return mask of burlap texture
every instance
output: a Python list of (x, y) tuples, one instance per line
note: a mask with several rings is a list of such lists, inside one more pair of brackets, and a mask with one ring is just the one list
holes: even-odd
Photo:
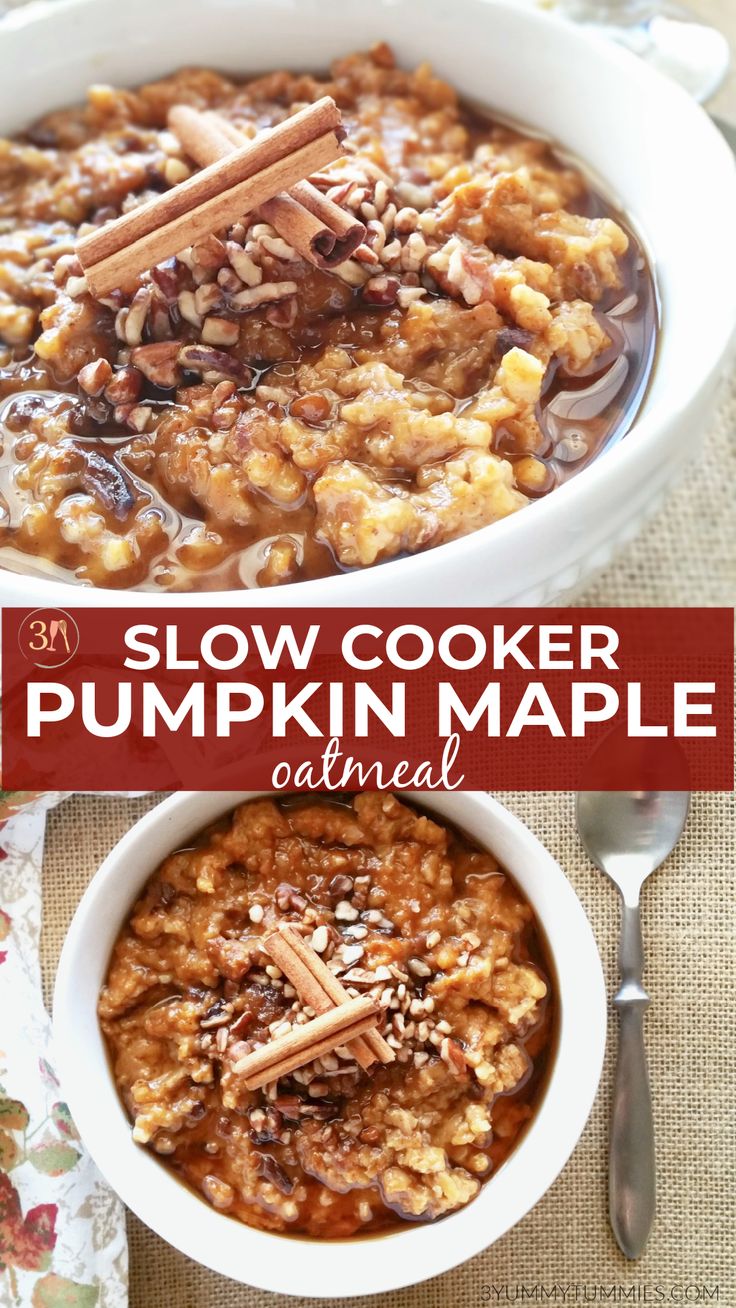
[[(599, 1096), (582, 1140), (561, 1177), (534, 1210), (498, 1244), (452, 1273), (396, 1294), (351, 1301), (357, 1305), (427, 1308), (522, 1302), (522, 1288), (567, 1286), (565, 1303), (594, 1302), (594, 1287), (639, 1287), (608, 1302), (654, 1303), (660, 1286), (666, 1302), (704, 1302), (696, 1290), (678, 1292), (676, 1287), (720, 1286), (716, 1302), (736, 1308), (736, 1275), (732, 1266), (736, 1236), (733, 1199), (736, 976), (733, 935), (736, 816), (734, 796), (695, 796), (686, 833), (671, 860), (646, 888), (644, 906), (648, 988), (653, 1002), (646, 1024), (654, 1097), (658, 1158), (658, 1215), (648, 1249), (638, 1264), (628, 1264), (616, 1248), (607, 1220), (607, 1122), (614, 1044), (611, 1040)], [(598, 605), (733, 604), (736, 597), (736, 535), (733, 488), (736, 483), (736, 388), (733, 384), (706, 444), (705, 456), (645, 531), (577, 601)], [(121, 800), (76, 797), (50, 815), (45, 866), (44, 981), (49, 993), (62, 938), (84, 886), (110, 847), (156, 799)], [(131, 1308), (271, 1308), (280, 1298), (240, 1286), (193, 1264), (130, 1217)], [(610, 992), (615, 985), (616, 891), (588, 864), (576, 838), (572, 795), (515, 793), (499, 797), (533, 829), (568, 873), (589, 914), (603, 956)], [(690, 6), (728, 30), (736, 47), (736, 7), (731, 0), (690, 0)], [(736, 120), (736, 78), (718, 98), (717, 109)]]

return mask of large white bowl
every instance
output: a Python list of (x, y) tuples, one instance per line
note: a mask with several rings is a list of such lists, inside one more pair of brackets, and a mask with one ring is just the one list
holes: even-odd
[[(583, 908), (561, 869), (527, 828), (490, 797), (473, 792), (431, 796), (430, 811), (462, 828), (470, 837), (493, 852), (513, 876), (534, 909), (546, 935), (555, 972), (559, 1009), (559, 1031), (546, 1091), (524, 1139), (470, 1205), (437, 1224), (412, 1226), (377, 1240), (307, 1241), (256, 1231), (218, 1213), (178, 1181), (152, 1153), (132, 1143), (130, 1124), (117, 1094), (96, 1015), (97, 1000), (115, 940), (125, 916), (149, 875), (172, 850), (186, 845), (203, 826), (254, 794), (185, 792), (163, 802), (132, 828), (97, 871), (77, 910), (62, 950), (54, 998), (54, 1045), (62, 1089), (83, 1140), (98, 1167), (127, 1205), (158, 1234), (194, 1259), (237, 1280), (282, 1294), (336, 1298), (390, 1291), (446, 1271), (496, 1241), (541, 1198), (568, 1159), (587, 1120), (599, 1080), (605, 1044), (606, 1000), (599, 954)], [(426, 797), (412, 791), (405, 797), (423, 804)]]
[(265, 590), (173, 595), (104, 591), (0, 571), (0, 603), (97, 605), (111, 601), (136, 607), (220, 602), (244, 606), (486, 603), (496, 605), (549, 603), (569, 592), (635, 533), (688, 459), (696, 455), (711, 416), (736, 324), (736, 170), (730, 150), (705, 113), (679, 87), (625, 51), (568, 22), (499, 0), (190, 0), (49, 0), (12, 12), (0, 25), (3, 76), (0, 91), (0, 130), (15, 131), (43, 112), (80, 99), (90, 81), (135, 84), (188, 63), (209, 64), (244, 74), (280, 67), (323, 69), (334, 56), (387, 39), (406, 66), (427, 59), (468, 97), (543, 131), (594, 168), (642, 235), (654, 261), (663, 303), (664, 322), (655, 374), (643, 410), (627, 437), (552, 495), (515, 515), (448, 545), (362, 572)]

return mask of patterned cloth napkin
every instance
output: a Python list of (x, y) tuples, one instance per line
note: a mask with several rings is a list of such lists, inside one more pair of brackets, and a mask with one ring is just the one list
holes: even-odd
[(39, 949), (41, 926), (41, 878), (46, 812), (66, 797), (59, 793), (0, 801), (0, 839), (0, 1304), (5, 1308), (127, 1308), (127, 1245), (123, 1205), (107, 1186), (81, 1145), (54, 1073), (50, 1021), (42, 1000)]

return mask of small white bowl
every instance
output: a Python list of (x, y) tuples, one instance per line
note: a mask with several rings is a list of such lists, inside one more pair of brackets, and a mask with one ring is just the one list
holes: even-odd
[(480, 793), (406, 794), (408, 798), (457, 826), (498, 858), (530, 901), (546, 936), (555, 972), (559, 1014), (557, 1046), (541, 1103), (522, 1141), (470, 1205), (436, 1224), (410, 1226), (375, 1240), (309, 1241), (256, 1231), (218, 1212), (186, 1187), (152, 1153), (132, 1142), (131, 1128), (114, 1083), (95, 1009), (115, 940), (126, 915), (149, 876), (170, 852), (184, 845), (209, 822), (253, 796), (253, 792), (183, 793), (160, 803), (125, 835), (97, 872), (77, 909), (62, 951), (54, 998), (54, 1044), (63, 1092), (84, 1143), (104, 1176), (125, 1202), (155, 1232), (195, 1260), (238, 1281), (283, 1294), (340, 1299), (395, 1290), (446, 1271), (496, 1241), (541, 1198), (566, 1163), (585, 1125), (598, 1086), (605, 1046), (606, 999), (599, 953), (584, 910), (562, 870), (528, 829), (492, 798)]
[[(663, 303), (663, 324), (654, 374), (644, 406), (628, 435), (552, 494), (521, 512), (439, 548), (350, 574), (262, 590), (217, 592), (218, 603), (242, 607), (362, 605), (546, 604), (573, 590), (639, 530), (646, 516), (659, 505), (672, 479), (698, 451), (712, 415), (736, 326), (736, 171), (730, 148), (703, 110), (677, 85), (625, 50), (570, 22), (503, 0), (229, 0), (39, 0), (2, 18), (3, 76), (0, 91), (0, 131), (17, 131), (40, 114), (81, 99), (91, 81), (134, 85), (187, 64), (211, 64), (242, 76), (280, 67), (324, 69), (332, 58), (386, 39), (406, 67), (428, 60), (467, 97), (548, 135), (594, 169), (643, 237), (654, 264)], [(209, 606), (214, 593), (165, 594), (95, 589), (0, 570), (0, 603), (29, 605)]]

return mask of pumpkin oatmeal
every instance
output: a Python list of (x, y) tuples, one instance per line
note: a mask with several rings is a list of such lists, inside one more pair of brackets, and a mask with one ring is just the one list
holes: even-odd
[[(117, 940), (98, 1008), (119, 1091), (132, 1120), (134, 1139), (154, 1152), (213, 1207), (257, 1228), (323, 1238), (377, 1232), (402, 1222), (435, 1220), (469, 1202), (514, 1147), (534, 1111), (551, 1045), (553, 1005), (542, 940), (530, 906), (492, 856), (444, 825), (388, 795), (362, 794), (349, 801), (299, 799), (250, 801), (204, 833), (192, 848), (172, 854), (150, 879)], [(315, 1016), (267, 951), (267, 940), (285, 929), (297, 934), (346, 991), (355, 1009), (372, 997), (390, 1058), (363, 1069), (353, 1041), (251, 1091), (240, 1069), (258, 1052), (287, 1043)]]
[[(270, 586), (362, 568), (448, 542), (522, 509), (579, 470), (633, 422), (652, 364), (657, 314), (654, 283), (638, 242), (581, 173), (549, 146), (474, 111), (426, 67), (404, 72), (382, 46), (337, 61), (326, 78), (280, 71), (241, 84), (208, 70), (187, 70), (135, 91), (93, 86), (83, 107), (50, 114), (18, 139), (0, 141), (0, 566), (90, 585), (176, 591)], [(228, 129), (251, 138), (325, 95), (335, 98), (347, 134), (343, 154), (310, 179), (319, 191), (365, 225), (365, 238), (348, 259), (330, 268), (313, 266), (258, 213), (208, 236), (136, 277), (135, 286), (97, 300), (89, 293), (75, 249), (78, 238), (186, 181), (198, 168), (166, 123), (174, 105), (216, 111)]]

